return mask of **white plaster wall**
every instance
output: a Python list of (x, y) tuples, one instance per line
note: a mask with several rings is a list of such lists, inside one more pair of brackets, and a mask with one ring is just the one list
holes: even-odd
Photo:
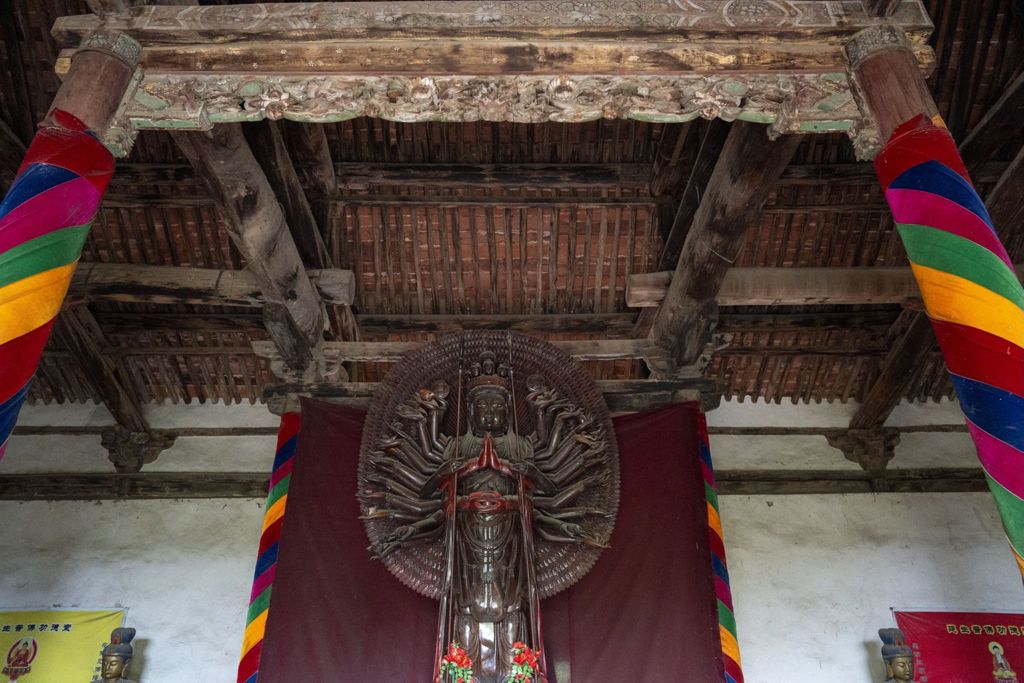
[(0, 502), (0, 609), (37, 609), (55, 606), (90, 608), (127, 607), (127, 624), (138, 629), (137, 659), (131, 669), (143, 683), (180, 683), (191, 680), (218, 683), (234, 682), (262, 517), (262, 501), (242, 500), (86, 502)]
[(882, 682), (877, 628), (893, 625), (889, 609), (1023, 611), (1024, 600), (1019, 573), (1005, 543), (995, 508), (987, 493), (953, 494), (766, 496), (722, 496), (721, 505), (745, 673), (749, 683), (784, 683), (801, 680), (819, 680), (840, 683)]

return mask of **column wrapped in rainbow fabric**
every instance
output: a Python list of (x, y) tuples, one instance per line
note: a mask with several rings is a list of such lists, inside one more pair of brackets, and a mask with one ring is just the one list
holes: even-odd
[(45, 345), (70, 283), (83, 245), (115, 167), (114, 158), (75, 116), (56, 110), (50, 123), (42, 127), (34, 138), (13, 184), (0, 206), (0, 458), (13, 428)]
[(255, 683), (258, 679), (258, 673), (272, 589), (276, 571), (279, 545), (284, 519), (288, 491), (301, 421), (300, 413), (287, 413), (282, 416), (260, 541), (253, 585), (243, 641), (242, 657), (239, 664), (237, 683)]
[(899, 126), (874, 164), (887, 198), (958, 395), (961, 406), (1018, 565), (1024, 574), (1024, 349), (1024, 291), (1005, 248), (1001, 244), (984, 204), (973, 187), (950, 133), (923, 116)]
[(705, 414), (695, 407), (698, 415), (701, 466), (704, 479), (709, 525), (709, 546), (714, 574), (715, 592), (717, 600), (720, 639), (722, 645), (725, 683), (742, 683), (744, 679), (741, 668), (741, 660), (727, 564), (723, 533)]

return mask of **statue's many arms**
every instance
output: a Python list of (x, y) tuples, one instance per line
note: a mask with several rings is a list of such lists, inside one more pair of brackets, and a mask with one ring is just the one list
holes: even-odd
[[(514, 368), (486, 350), (460, 374), (456, 391), (444, 380), (418, 390), (396, 407), (395, 416), (370, 450), (365, 450), (361, 478), (364, 518), (391, 522), (386, 531), (368, 524), (372, 552), (383, 560), (415, 544), (438, 544), (444, 548), (444, 585), (440, 587), (441, 615), (438, 637), (438, 652), (454, 642), (464, 647), (473, 661), (474, 677), (480, 683), (504, 683), (509, 680), (516, 641), (541, 650), (539, 601), (543, 594), (536, 578), (537, 544), (605, 548), (618, 496), (593, 495), (617, 487), (617, 462), (605, 423), (562, 396), (542, 374), (529, 375), (524, 387), (530, 433), (520, 433), (514, 398)], [(444, 434), (442, 427), (452, 404), (459, 408), (461, 394), (466, 426), (462, 433)]]

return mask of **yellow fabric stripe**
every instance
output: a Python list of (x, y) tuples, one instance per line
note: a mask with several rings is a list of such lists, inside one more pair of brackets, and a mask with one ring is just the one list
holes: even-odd
[(77, 262), (44, 271), (0, 288), (0, 344), (6, 343), (38, 328), (50, 321), (59, 311), (68, 288)]
[(725, 654), (731, 658), (739, 665), (741, 665), (740, 651), (738, 642), (735, 636), (728, 631), (725, 627), (720, 625), (720, 637), (722, 645), (722, 649)]
[(948, 129), (948, 128), (943, 118), (940, 114), (936, 114), (930, 119), (934, 124), (944, 129)]
[(266, 530), (270, 526), (282, 517), (284, 513), (287, 500), (287, 493), (275, 502), (273, 506), (269, 508), (265, 516), (261, 532)]
[(267, 619), (269, 610), (265, 610), (259, 615), (246, 627), (243, 639), (243, 656), (251, 650), (251, 648), (264, 638)]
[(912, 267), (930, 317), (979, 329), (1024, 347), (1024, 311), (1007, 299), (969, 280), (929, 267), (912, 264)]
[(710, 526), (718, 533), (719, 537), (724, 538), (721, 520), (718, 512), (709, 502), (707, 506), (709, 527)]
[(1013, 550), (1013, 554), (1017, 562), (1020, 571), (1023, 576), (1024, 574), (1024, 558), (1014, 550), (1011, 548)]

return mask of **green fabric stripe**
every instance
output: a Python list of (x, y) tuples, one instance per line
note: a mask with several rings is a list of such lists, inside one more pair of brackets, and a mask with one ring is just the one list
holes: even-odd
[(79, 257), (91, 224), (69, 227), (45, 234), (10, 249), (0, 255), (0, 288), (39, 273), (74, 262)]
[(719, 510), (719, 503), (718, 496), (715, 490), (705, 481), (705, 491), (707, 500), (716, 510)]
[(251, 624), (261, 613), (269, 608), (270, 597), (272, 586), (268, 586), (251, 604), (247, 613), (246, 625)]
[(278, 482), (270, 492), (267, 499), (266, 506), (268, 510), (282, 497), (287, 493), (291, 475), (289, 474)]
[(717, 601), (718, 607), (719, 623), (729, 631), (733, 636), (737, 636), (737, 628), (735, 616), (731, 610), (720, 600)]
[(1024, 555), (1024, 514), (1024, 501), (1004, 487), (986, 473), (986, 479), (997, 505), (1009, 543), (1018, 553)]
[(898, 224), (898, 228), (910, 260), (916, 264), (929, 267), (967, 279), (992, 291), (1015, 303), (1019, 307), (1024, 309), (1024, 290), (1016, 276), (1001, 259), (989, 250), (974, 242), (954, 234), (927, 226), (910, 224)]

